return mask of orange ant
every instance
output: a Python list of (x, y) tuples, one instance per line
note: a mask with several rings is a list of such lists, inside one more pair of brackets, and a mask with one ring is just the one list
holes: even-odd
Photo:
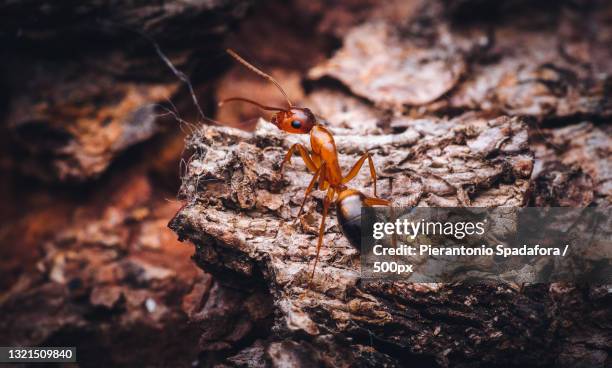
[[(276, 111), (270, 122), (283, 131), (294, 134), (310, 134), (311, 154), (301, 143), (294, 144), (287, 152), (280, 166), (281, 174), (285, 164), (290, 162), (293, 153), (296, 150), (313, 176), (306, 190), (305, 195), (296, 218), (299, 219), (304, 207), (306, 200), (312, 191), (318, 178), (318, 189), (327, 191), (323, 203), (323, 210), (318, 239), (315, 262), (310, 277), (311, 282), (316, 269), (323, 238), (325, 222), (329, 207), (337, 193), (336, 205), (338, 212), (339, 223), (344, 234), (353, 246), (360, 248), (361, 229), (360, 224), (362, 207), (379, 205), (384, 206), (390, 205), (389, 201), (377, 197), (376, 184), (376, 173), (371, 155), (367, 152), (357, 161), (346, 176), (343, 175), (338, 159), (338, 154), (333, 136), (329, 130), (319, 124), (314, 114), (307, 108), (294, 106), (281, 86), (273, 77), (257, 68), (245, 60), (232, 50), (227, 50), (232, 57), (252, 71), (274, 84), (284, 96), (287, 103), (287, 108), (266, 106), (250, 99), (241, 97), (233, 97), (225, 99), (219, 102), (219, 107), (228, 102), (237, 101), (245, 102), (256, 106), (265, 111)], [(356, 176), (363, 165), (367, 158), (374, 189), (374, 197), (369, 197), (354, 189), (350, 189), (345, 185)]]

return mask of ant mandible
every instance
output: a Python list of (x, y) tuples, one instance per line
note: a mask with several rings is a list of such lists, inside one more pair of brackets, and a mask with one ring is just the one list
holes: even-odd
[[(233, 97), (225, 99), (219, 102), (219, 106), (231, 101), (240, 101), (254, 105), (265, 111), (275, 111), (270, 122), (283, 131), (293, 134), (310, 134), (311, 153), (301, 144), (297, 143), (291, 146), (280, 165), (281, 174), (285, 164), (290, 162), (293, 153), (296, 150), (313, 176), (307, 188), (296, 219), (300, 217), (306, 200), (311, 193), (317, 181), (319, 190), (327, 191), (323, 203), (323, 209), (322, 218), (319, 230), (315, 261), (310, 277), (311, 282), (316, 269), (323, 238), (325, 222), (330, 204), (335, 202), (337, 207), (339, 223), (344, 234), (353, 246), (360, 248), (361, 227), (360, 229), (361, 207), (378, 205), (385, 206), (391, 205), (389, 201), (377, 197), (376, 173), (373, 161), (369, 152), (364, 153), (351, 169), (346, 176), (343, 175), (338, 159), (338, 154), (333, 136), (329, 130), (319, 124), (314, 114), (307, 108), (294, 106), (281, 86), (273, 77), (265, 73), (248, 62), (231, 49), (227, 49), (228, 54), (252, 71), (274, 84), (283, 95), (287, 103), (287, 108), (268, 106), (244, 97)], [(367, 158), (374, 189), (374, 197), (369, 197), (354, 189), (350, 189), (345, 185), (356, 176), (363, 165)]]

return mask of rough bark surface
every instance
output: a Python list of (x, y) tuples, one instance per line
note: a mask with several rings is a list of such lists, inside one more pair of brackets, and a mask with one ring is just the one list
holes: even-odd
[(116, 194), (102, 195), (77, 209), (69, 227), (57, 232), (53, 238), (45, 242), (34, 270), (21, 275), (0, 298), (0, 314), (11, 318), (0, 318), (0, 343), (4, 346), (78, 346), (79, 363), (85, 366), (117, 365), (164, 366), (189, 366), (194, 362), (207, 362), (212, 358), (205, 353), (238, 348), (267, 331), (271, 314), (269, 294), (260, 292), (237, 291), (224, 287), (196, 267), (190, 259), (192, 250), (177, 242), (166, 222), (180, 207), (180, 203), (166, 201), (163, 194), (155, 190), (153, 183), (139, 172), (126, 179), (115, 179), (106, 187), (107, 193), (117, 190)]
[[(3, 42), (2, 49), (7, 51), (0, 72), (6, 93), (11, 96), (6, 107), (5, 125), (16, 143), (14, 149), (23, 162), (14, 165), (25, 173), (53, 182), (81, 182), (100, 176), (117, 156), (129, 147), (149, 139), (162, 129), (158, 118), (166, 112), (163, 107), (174, 109), (169, 101), (177, 95), (181, 83), (156, 54), (155, 43), (160, 43), (174, 65), (188, 73), (196, 69), (204, 56), (218, 50), (221, 39), (233, 21), (244, 15), (246, 4), (239, 1), (208, 1), (189, 3), (179, 1), (154, 4), (135, 2), (125, 5), (90, 2), (77, 7), (70, 3), (57, 4), (53, 2), (38, 4), (26, 1), (0, 3), (3, 20), (0, 31)], [(213, 70), (219, 62), (212, 60), (204, 66)], [(181, 29), (190, 29), (188, 38)]]
[[(601, 13), (590, 18), (597, 37), (585, 36), (582, 11), (562, 3), (553, 13), (518, 2), (505, 2), (492, 19), (466, 16), (464, 9), (475, 2), (451, 2), (445, 11), (433, 3), (407, 2), (378, 7), (363, 25), (348, 25), (341, 50), (309, 72), (312, 90), (305, 97), (293, 83), (293, 74), (283, 74), (293, 97), (328, 121), (335, 134), (345, 172), (365, 149), (372, 151), (379, 173), (379, 192), (399, 206), (437, 206), (609, 205), (609, 132), (606, 125), (587, 123), (540, 129), (526, 126), (520, 118), (498, 117), (504, 113), (536, 117), (540, 121), (565, 119), (578, 122), (581, 115), (605, 120), (609, 115), (609, 67), (599, 43), (608, 36), (607, 10), (587, 10)], [(610, 364), (611, 335), (609, 321), (610, 290), (603, 286), (540, 285), (521, 287), (510, 285), (433, 285), (390, 283), (363, 283), (358, 276), (358, 254), (340, 233), (332, 211), (326, 230), (320, 265), (311, 291), (304, 288), (313, 258), (321, 206), (321, 194), (307, 204), (305, 216), (292, 223), (310, 176), (299, 162), (281, 178), (277, 170), (284, 151), (297, 142), (308, 144), (306, 137), (284, 135), (261, 121), (252, 134), (224, 128), (204, 128), (186, 143), (192, 154), (181, 192), (186, 204), (170, 224), (180, 237), (196, 244), (196, 262), (223, 282), (238, 288), (253, 284), (267, 287), (274, 299), (275, 325), (270, 335), (224, 361), (228, 366), (379, 366), (601, 366)], [(269, 101), (283, 102), (263, 80), (249, 88), (264, 92)], [(244, 120), (250, 113), (237, 106), (218, 117)], [(353, 185), (371, 194), (368, 175), (362, 172)], [(235, 77), (229, 75), (221, 85), (240, 93)], [(521, 19), (528, 14), (538, 21), (526, 27)], [(578, 53), (586, 64), (576, 64), (570, 55)], [(452, 118), (438, 117), (449, 112)]]
[[(381, 194), (398, 205), (442, 206), (512, 205), (561, 206), (609, 206), (612, 199), (610, 149), (612, 2), (601, 0), (542, 1), (422, 0), (273, 1), (53, 2), (0, 0), (0, 36), (3, 59), (0, 74), (0, 272), (0, 345), (73, 345), (77, 340), (83, 366), (230, 366), (234, 367), (307, 366), (527, 366), (604, 367), (612, 365), (611, 288), (603, 286), (426, 285), (394, 283), (363, 283), (358, 276), (358, 255), (339, 232), (334, 211), (327, 223), (322, 258), (313, 290), (304, 290), (321, 213), (321, 193), (308, 203), (306, 213), (296, 225), (292, 224), (309, 177), (298, 157), (282, 179), (277, 166), (289, 144), (308, 141), (302, 136), (287, 136), (269, 125), (240, 124), (251, 133), (224, 128), (202, 128), (187, 143), (192, 155), (181, 192), (185, 207), (175, 201), (178, 170), (184, 143), (173, 116), (167, 129), (153, 105), (175, 102), (184, 120), (197, 121), (191, 98), (140, 31), (152, 37), (177, 67), (190, 76), (205, 113), (231, 125), (260, 115), (241, 103), (214, 109), (219, 99), (240, 94), (274, 106), (285, 102), (274, 86), (229, 60), (222, 49), (229, 46), (278, 79), (296, 104), (309, 107), (326, 120), (336, 135), (345, 172), (366, 148), (374, 152)], [(205, 274), (191, 263), (192, 245), (179, 244), (165, 226), (171, 217), (174, 231), (197, 246), (193, 259)], [(366, 168), (352, 184), (370, 195), (373, 191)]]
[[(555, 206), (583, 207), (593, 204), (601, 206), (609, 206), (612, 202), (612, 163), (610, 159), (612, 155), (612, 130), (609, 124), (600, 126), (587, 122), (583, 122), (556, 129), (546, 129), (534, 132), (534, 142), (533, 146), (537, 159), (537, 164), (534, 169), (535, 201), (536, 206), (550, 205)], [(543, 201), (539, 201), (540, 196)]]
[[(204, 128), (190, 139), (187, 144), (193, 151), (181, 192), (187, 202), (170, 224), (180, 237), (196, 244), (196, 261), (206, 270), (235, 285), (265, 284), (273, 295), (276, 317), (274, 336), (282, 342), (269, 342), (267, 348), (258, 345), (243, 353), (252, 357), (261, 355), (262, 363), (282, 366), (284, 360), (304, 366), (314, 356), (318, 363), (333, 366), (319, 350), (323, 346), (333, 350), (350, 343), (352, 352), (342, 362), (346, 365), (389, 362), (402, 365), (410, 362), (444, 366), (502, 365), (573, 366), (576, 358), (583, 364), (601, 366), (608, 362), (609, 326), (582, 326), (595, 318), (610, 318), (605, 306), (610, 297), (606, 288), (582, 289), (557, 285), (522, 287), (508, 285), (487, 285), (469, 286), (436, 284), (364, 283), (359, 278), (358, 253), (340, 233), (333, 212), (327, 225), (319, 266), (310, 291), (305, 288), (314, 255), (317, 225), (320, 218), (320, 194), (308, 204), (304, 215), (296, 225), (293, 220), (310, 176), (302, 164), (295, 163), (282, 179), (277, 169), (285, 150), (305, 137), (281, 133), (272, 125), (262, 121), (253, 134), (226, 128)], [(372, 152), (380, 174), (380, 194), (398, 205), (487, 206), (522, 206), (529, 200), (529, 182), (533, 161), (527, 146), (527, 127), (517, 118), (486, 119), (469, 115), (450, 120), (415, 120), (403, 118), (392, 121), (395, 133), (383, 133), (375, 125), (363, 128), (371, 134), (333, 127), (345, 172), (364, 150)], [(364, 172), (353, 185), (367, 192), (373, 190)], [(581, 353), (576, 355), (576, 335), (582, 335)], [(372, 348), (378, 355), (360, 354)], [(597, 336), (601, 336), (603, 345), (596, 345)], [(558, 337), (561, 324), (566, 335)], [(331, 339), (329, 344), (320, 343), (322, 338)]]
[[(355, 94), (371, 100), (380, 106), (400, 109), (408, 107), (418, 114), (473, 109), (543, 118), (583, 115), (609, 117), (612, 113), (610, 81), (612, 70), (610, 47), (604, 46), (612, 42), (611, 5), (604, 2), (586, 2), (582, 7), (559, 1), (545, 6), (517, 1), (496, 2), (491, 4), (475, 1), (426, 2), (412, 1), (402, 5), (395, 4), (398, 14), (408, 14), (399, 21), (389, 16), (374, 18), (349, 30), (343, 40), (343, 47), (331, 58), (310, 71), (309, 77), (313, 78), (332, 77), (342, 82)], [(405, 7), (413, 11), (401, 11)]]
[[(82, 4), (26, 2), (0, 2), (3, 63), (0, 72), (2, 87), (0, 102), (1, 130), (0, 267), (0, 344), (4, 346), (77, 346), (80, 366), (206, 366), (215, 362), (219, 351), (237, 351), (269, 331), (270, 295), (256, 290), (239, 292), (226, 288), (198, 269), (190, 259), (192, 250), (177, 242), (166, 223), (181, 206), (175, 199), (183, 139), (179, 126), (159, 105), (175, 111), (174, 101), (186, 119), (194, 109), (184, 86), (156, 54), (154, 44), (139, 31), (154, 39), (178, 69), (197, 75), (192, 79), (200, 99), (210, 96), (211, 79), (217, 75), (222, 58), (206, 58), (202, 55), (223, 55), (220, 43), (235, 21), (245, 15), (245, 1), (223, 1), (110, 4), (99, 2)], [(205, 72), (193, 72), (204, 66)]]
[[(197, 347), (173, 345), (173, 340), (183, 335), (195, 339), (198, 333), (197, 326), (187, 324), (187, 315), (174, 301), (186, 295), (196, 282), (210, 283), (210, 276), (204, 275), (189, 263), (189, 250), (177, 245), (172, 236), (165, 228), (165, 218), (172, 215), (180, 205), (163, 201), (144, 175), (132, 174), (127, 180), (115, 180), (107, 186), (105, 195), (96, 196), (87, 204), (81, 204), (70, 220), (72, 224), (55, 233), (54, 237), (43, 243), (34, 269), (22, 274), (0, 298), (0, 314), (11, 317), (0, 319), (0, 341), (5, 346), (52, 346), (67, 343), (76, 344), (79, 350), (79, 361), (82, 365), (153, 363), (157, 360), (170, 362), (180, 355), (184, 365), (197, 358)], [(160, 331), (166, 331), (162, 338), (151, 339), (146, 336), (158, 335)], [(106, 195), (114, 189), (120, 190), (115, 194)], [(44, 216), (39, 216), (38, 222), (45, 222)]]

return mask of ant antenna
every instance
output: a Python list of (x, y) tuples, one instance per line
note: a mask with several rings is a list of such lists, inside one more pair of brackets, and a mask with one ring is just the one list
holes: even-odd
[(239, 101), (245, 102), (256, 106), (263, 110), (268, 111), (285, 111), (285, 109), (277, 107), (263, 105), (253, 100), (241, 97), (232, 97), (223, 100), (218, 103), (219, 108), (220, 107), (224, 105), (224, 104), (228, 102)]
[(96, 21), (104, 26), (113, 28), (114, 27), (122, 29), (135, 33), (139, 35), (153, 46), (157, 55), (179, 80), (181, 80), (187, 87), (193, 102), (197, 109), (202, 119), (210, 122), (212, 119), (207, 118), (204, 113), (199, 102), (192, 84), (188, 76), (183, 72), (175, 67), (171, 60), (166, 56), (159, 45), (154, 39), (154, 38), (142, 30), (122, 24), (115, 23), (112, 21), (98, 20)]
[(192, 84), (188, 76), (183, 72), (177, 69), (167, 56), (163, 53), (158, 43), (154, 41), (151, 37), (143, 33), (140, 34), (150, 41), (155, 50), (157, 54), (160, 58), (179, 80), (181, 80), (188, 88), (191, 97), (202, 119), (207, 120), (211, 120), (206, 117), (200, 105)]
[(267, 79), (271, 82), (278, 88), (285, 98), (288, 104), (289, 108), (293, 107), (291, 102), (283, 89), (277, 81), (270, 75), (265, 73), (248, 62), (238, 55), (237, 53), (230, 49), (226, 49), (226, 52), (239, 62), (252, 71), (261, 76)]

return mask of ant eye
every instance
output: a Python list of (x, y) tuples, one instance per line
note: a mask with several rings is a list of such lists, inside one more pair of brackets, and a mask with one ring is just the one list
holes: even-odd
[(300, 129), (301, 127), (301, 122), (297, 120), (293, 120), (291, 123), (291, 126), (296, 129)]

